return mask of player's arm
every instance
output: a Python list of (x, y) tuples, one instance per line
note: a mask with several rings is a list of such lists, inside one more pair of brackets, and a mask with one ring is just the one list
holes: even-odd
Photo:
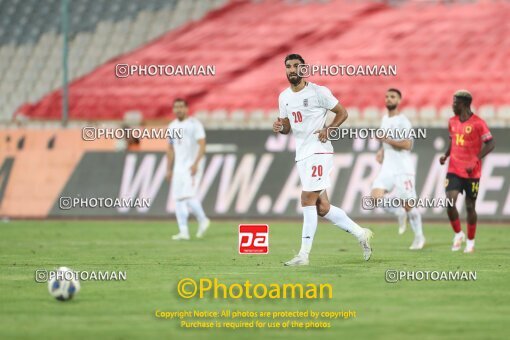
[(190, 170), (191, 170), (191, 174), (193, 177), (196, 173), (201, 160), (205, 156), (206, 142), (205, 138), (202, 138), (197, 140), (197, 144), (199, 145), (199, 149), (195, 160)]
[(495, 147), (495, 143), (494, 138), (492, 138), (489, 140), (484, 142), (484, 143), (480, 152), (478, 156), (478, 159), (482, 159), (488, 154), (493, 151)]
[(287, 116), (286, 105), (284, 105), (284, 102), (282, 98), (282, 94), (281, 93), (278, 100), (279, 104), (279, 116), (275, 122), (273, 124), (273, 132), (278, 133), (285, 134), (289, 134), (291, 130), (291, 126), (290, 121)]
[(484, 144), (483, 145), (478, 155), (478, 159), (483, 159), (486, 155), (494, 150), (495, 146), (495, 142), (489, 129), (485, 122), (485, 121), (482, 120), (477, 129), (479, 131), (480, 137)]
[(345, 108), (339, 103), (338, 103), (331, 109), (329, 110), (336, 114), (333, 120), (330, 125), (320, 130), (315, 131), (315, 133), (318, 133), (318, 139), (323, 143), (327, 141), (329, 137), (327, 132), (331, 129), (340, 127), (345, 121), (348, 117), (348, 114)]
[(381, 147), (377, 152), (376, 155), (376, 161), (381, 164), (383, 163), (384, 159), (384, 148)]
[(412, 148), (412, 140), (410, 139), (398, 140), (394, 140), (386, 138), (381, 139), (381, 142), (386, 143), (390, 145), (394, 148), (398, 150), (411, 150)]
[[(380, 142), (385, 143), (393, 147), (393, 149), (398, 150), (411, 150), (413, 146), (413, 140), (409, 138), (400, 140), (391, 139), (387, 138), (382, 138)], [(407, 122), (402, 123), (399, 127), (402, 131), (410, 131), (412, 128), (410, 122), (405, 121)]]
[(329, 111), (331, 111), (336, 114), (332, 122), (328, 127), (329, 128), (337, 128), (344, 123), (347, 118), (348, 118), (348, 114), (345, 108), (339, 103)]
[[(477, 156), (478, 160), (479, 161), (480, 161), (489, 153), (494, 149), (495, 145), (493, 138), (489, 139), (491, 140), (486, 140), (483, 145), (482, 148)], [(475, 166), (476, 165), (474, 165), (467, 167), (466, 170), (470, 176), (472, 172)]]
[(441, 165), (444, 165), (449, 156), (450, 156), (452, 143), (452, 132), (450, 122), (449, 120), (448, 125), (448, 129), (449, 135), (448, 146), (446, 151), (444, 155), (440, 157), (439, 161)]
[(291, 127), (290, 122), (288, 118), (278, 118), (273, 124), (273, 130), (274, 132), (278, 132), (282, 134), (289, 134), (291, 130)]
[(448, 146), (446, 151), (444, 155), (440, 157), (439, 161), (442, 166), (446, 161), (449, 156), (450, 156), (451, 148), (451, 138), (449, 138)]
[(167, 174), (166, 176), (167, 180), (170, 180), (172, 176), (173, 165), (174, 159), (174, 152), (173, 145), (171, 144), (169, 144), (166, 154), (167, 156)]

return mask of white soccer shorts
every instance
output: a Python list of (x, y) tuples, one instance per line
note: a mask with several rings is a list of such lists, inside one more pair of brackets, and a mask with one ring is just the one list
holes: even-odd
[(385, 189), (388, 193), (393, 191), (395, 188), (396, 192), (395, 194), (397, 198), (404, 199), (416, 198), (417, 196), (415, 188), (415, 174), (396, 174), (385, 171), (381, 171), (373, 182), (372, 189)]
[(188, 169), (184, 169), (173, 172), (172, 177), (171, 188), (172, 196), (174, 200), (178, 200), (186, 198), (191, 198), (197, 196), (198, 189), (203, 173), (203, 167), (199, 167), (195, 176), (191, 176), (191, 171)]
[(299, 174), (302, 186), (302, 190), (308, 192), (324, 190), (331, 185), (330, 178), (330, 174), (332, 170), (333, 162), (333, 154), (314, 154), (304, 159), (296, 162), (297, 169)]

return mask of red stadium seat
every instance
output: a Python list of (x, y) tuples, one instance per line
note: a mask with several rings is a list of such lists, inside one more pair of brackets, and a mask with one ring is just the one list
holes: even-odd
[[(278, 93), (288, 85), (283, 65), (284, 56), (291, 52), (301, 53), (309, 63), (328, 65), (341, 64), (397, 65), (397, 77), (313, 77), (309, 79), (326, 85), (339, 97), (345, 106), (364, 108), (373, 106), (383, 107), (382, 95), (389, 86), (401, 87), (407, 106), (418, 108), (432, 106), (438, 108), (450, 105), (452, 93), (459, 88), (467, 88), (473, 92), (475, 106), (490, 103), (497, 106), (510, 103), (508, 87), (504, 85), (510, 77), (510, 37), (501, 23), (506, 22), (510, 7), (510, 3), (500, 2), (465, 4), (422, 4), (410, 3), (395, 7), (379, 4), (344, 2), (290, 4), (286, 1), (234, 2), (196, 22), (184, 26), (128, 54), (119, 56), (74, 82), (70, 86), (70, 118), (75, 119), (121, 119), (126, 111), (137, 110), (146, 118), (159, 118), (168, 115), (169, 104), (176, 96), (188, 98), (193, 108), (210, 112), (221, 110), (250, 112), (257, 109), (268, 110), (277, 108)], [(133, 76), (126, 78), (116, 78), (113, 74), (117, 63), (135, 64), (214, 65), (217, 70), (215, 76)], [(24, 105), (17, 111), (33, 118), (56, 119), (60, 117), (61, 97), (59, 92), (53, 92), (32, 105)]]

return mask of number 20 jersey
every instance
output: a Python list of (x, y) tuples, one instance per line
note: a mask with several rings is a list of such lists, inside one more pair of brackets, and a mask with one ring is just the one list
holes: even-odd
[(279, 97), (279, 117), (289, 119), (296, 143), (296, 161), (302, 160), (314, 154), (329, 153), (333, 153), (333, 147), (330, 141), (323, 143), (319, 141), (316, 131), (324, 128), (328, 111), (336, 106), (338, 101), (332, 94), (328, 88), (307, 81), (306, 86), (298, 92), (293, 92), (290, 87), (283, 91)]

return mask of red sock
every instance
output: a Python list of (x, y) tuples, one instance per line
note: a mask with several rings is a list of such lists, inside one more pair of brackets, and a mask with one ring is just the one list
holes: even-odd
[(469, 224), (468, 222), (467, 227), (467, 237), (469, 240), (473, 240), (475, 238), (476, 228), (476, 224)]
[(461, 226), (460, 220), (459, 218), (453, 221), (450, 221), (452, 227), (455, 233), (458, 233), (462, 231)]

